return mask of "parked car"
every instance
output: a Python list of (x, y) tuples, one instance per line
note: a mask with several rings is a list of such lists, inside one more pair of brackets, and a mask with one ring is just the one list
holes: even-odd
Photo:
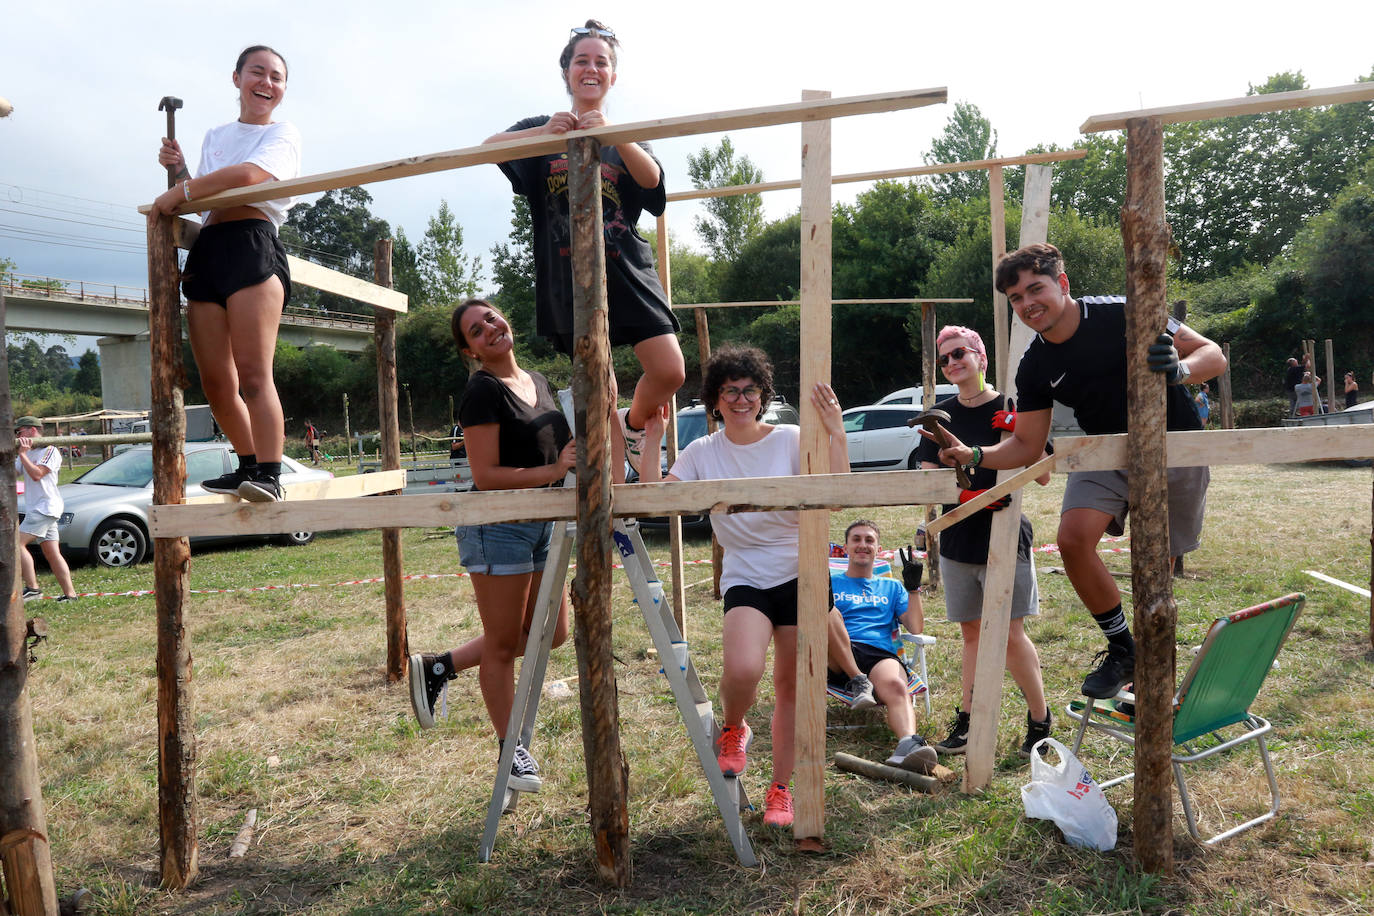
[[(879, 400), (876, 404), (912, 404), (920, 407), (923, 403), (924, 386), (916, 386), (900, 389), (890, 393)], [(958, 389), (955, 384), (942, 383), (935, 386), (935, 399), (939, 400), (958, 393)]]
[(876, 471), (919, 467), (916, 449), (920, 442), (919, 427), (908, 427), (908, 421), (920, 415), (922, 410), (919, 404), (890, 403), (851, 408), (843, 412), (843, 420), (848, 446), (851, 470), (856, 471)]
[[(151, 446), (142, 445), (119, 454), (87, 471), (73, 482), (58, 487), (64, 501), (64, 510), (59, 519), (59, 540), (62, 550), (74, 559), (89, 559), (103, 566), (115, 568), (134, 565), (146, 559), (151, 548), (147, 515), (153, 499)], [(231, 445), (226, 442), (186, 443), (187, 497), (205, 495), (198, 482), (222, 475), (238, 465)], [(286, 487), (297, 482), (331, 478), (330, 471), (308, 468), (288, 457), (282, 457), (282, 482)], [(313, 531), (271, 536), (286, 544), (303, 545), (314, 539)], [(230, 539), (222, 537), (192, 538), (192, 544)]]

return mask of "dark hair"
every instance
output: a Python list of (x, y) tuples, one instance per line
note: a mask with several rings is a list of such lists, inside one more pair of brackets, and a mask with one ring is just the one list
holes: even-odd
[(871, 527), (877, 536), (882, 536), (879, 526), (874, 522), (865, 518), (859, 518), (850, 523), (845, 530), (845, 538), (846, 542), (853, 528), (861, 526)]
[(761, 390), (757, 419), (761, 419), (774, 394), (772, 365), (767, 356), (758, 348), (727, 345), (719, 349), (710, 356), (704, 368), (701, 392), (701, 402), (713, 417), (720, 419), (721, 415), (716, 406), (722, 389), (727, 381), (750, 378)]
[(504, 318), (504, 314), (487, 300), (479, 298), (470, 298), (459, 304), (455, 309), (451, 318), (451, 331), (456, 344), (460, 352), (470, 346), (461, 328), (461, 316), (470, 308), (480, 306), (488, 307), (494, 312)]
[(996, 266), (995, 279), (995, 288), (1005, 294), (1007, 288), (1015, 284), (1023, 270), (1056, 278), (1064, 272), (1064, 263), (1061, 252), (1054, 246), (1047, 243), (1033, 243), (1003, 256)]
[(610, 57), (613, 71), (617, 65), (617, 50), (619, 43), (614, 34), (605, 34), (609, 31), (607, 26), (594, 19), (588, 19), (585, 23), (585, 28), (595, 30), (598, 35), (573, 34), (560, 54), (559, 61), (560, 71), (565, 72), (569, 69), (577, 44), (587, 38), (600, 38), (606, 42), (610, 51)]
[(289, 76), (289, 68), (285, 60), (284, 56), (271, 47), (264, 45), (253, 45), (243, 50), (238, 57), (235, 68), (235, 74), (241, 73), (249, 57), (253, 54), (260, 51), (266, 51), (277, 57), (283, 64), (284, 75)]

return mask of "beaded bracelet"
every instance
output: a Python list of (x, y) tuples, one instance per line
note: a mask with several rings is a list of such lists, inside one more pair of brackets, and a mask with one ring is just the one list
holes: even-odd
[(189, 202), (192, 200), (191, 194), (189, 190), (189, 183), (190, 179), (188, 179), (183, 182), (183, 191), (185, 200)]

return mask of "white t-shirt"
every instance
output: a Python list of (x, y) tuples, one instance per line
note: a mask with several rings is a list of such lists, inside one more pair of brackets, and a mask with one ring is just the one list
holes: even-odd
[[(257, 125), (233, 121), (208, 130), (203, 141), (197, 178), (228, 166), (243, 163), (255, 164), (278, 180), (287, 180), (300, 176), (302, 142), (300, 133), (291, 122), (277, 122), (266, 125)], [(283, 223), (290, 208), (297, 201), (293, 196), (250, 204), (266, 215), (277, 229)], [(202, 213), (202, 220), (209, 214)]]
[[(721, 586), (722, 593), (737, 584), (769, 589), (798, 577), (799, 516), (796, 511), (778, 512), (750, 512), (712, 515), (712, 526), (724, 552)], [(723, 430), (691, 442), (680, 454), (670, 473), (681, 480), (708, 480), (795, 476), (800, 474), (800, 428), (781, 424), (775, 427), (762, 439), (750, 445), (738, 445), (730, 441)]]
[(15, 458), (15, 468), (17, 476), (22, 474), (25, 483), (24, 494), (25, 512), (57, 517), (62, 514), (64, 503), (58, 488), (58, 481), (63, 459), (58, 449), (53, 446), (47, 446), (40, 451), (35, 449), (27, 453), (34, 464), (51, 468), (50, 472), (37, 481), (28, 476), (19, 458)]

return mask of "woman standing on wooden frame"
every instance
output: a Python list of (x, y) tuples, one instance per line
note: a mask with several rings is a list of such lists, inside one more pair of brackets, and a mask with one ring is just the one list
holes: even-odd
[[(285, 421), (273, 377), (273, 359), (282, 309), (290, 297), (289, 267), (277, 231), (296, 199), (289, 197), (204, 212), (203, 226), (188, 256), (182, 276), (182, 291), (188, 301), (187, 320), (192, 350), (214, 418), (234, 446), (240, 465), (235, 471), (201, 483), (209, 491), (261, 502), (281, 500), (280, 477)], [(267, 181), (293, 179), (300, 174), (301, 136), (292, 123), (272, 120), (287, 91), (287, 66), (280, 54), (265, 45), (254, 45), (240, 53), (232, 78), (239, 93), (239, 117), (206, 132), (196, 177), (192, 178), (178, 142), (164, 137), (157, 160), (182, 179), (155, 200), (148, 220), (171, 214), (180, 203)]]
[[(653, 413), (663, 411), (685, 379), (684, 361), (676, 335), (680, 328), (655, 271), (653, 250), (635, 228), (642, 211), (661, 216), (667, 203), (662, 168), (646, 142), (601, 147), (601, 183), (610, 345), (631, 345), (644, 371), (634, 390), (631, 406), (617, 411), (627, 459), (639, 472), (645, 424)], [(536, 330), (571, 358), (573, 345), (572, 270), (567, 154), (557, 153), (500, 163), (515, 192), (529, 199), (536, 271)], [(607, 126), (607, 98), (616, 81), (618, 41), (613, 31), (594, 19), (574, 28), (558, 59), (564, 86), (570, 98), (570, 110), (526, 118), (484, 141), (488, 143)], [(613, 437), (619, 471), (620, 437)]]
[[(745, 512), (712, 517), (714, 530), (725, 552), (720, 586), (724, 595), (722, 700), (723, 723), (717, 749), (722, 774), (737, 777), (745, 770), (752, 732), (745, 719), (756, 698), (770, 641), (774, 648), (774, 711), (772, 719), (772, 772), (765, 798), (764, 824), (786, 828), (793, 820), (790, 784), (794, 763), (799, 535), (798, 512)], [(701, 401), (723, 424), (717, 432), (693, 441), (683, 450), (667, 477), (668, 481), (797, 476), (801, 472), (800, 431), (796, 426), (767, 424), (761, 419), (773, 395), (772, 364), (759, 349), (725, 346), (713, 353), (704, 368)], [(849, 465), (841, 408), (830, 385), (817, 384), (810, 395), (829, 438), (829, 468), (831, 473), (848, 473)], [(657, 455), (664, 428), (664, 417), (654, 413), (646, 426), (646, 454)], [(661, 471), (656, 461), (646, 461), (642, 472), (644, 481), (658, 481)], [(826, 558), (818, 556), (808, 560), (821, 564)]]

